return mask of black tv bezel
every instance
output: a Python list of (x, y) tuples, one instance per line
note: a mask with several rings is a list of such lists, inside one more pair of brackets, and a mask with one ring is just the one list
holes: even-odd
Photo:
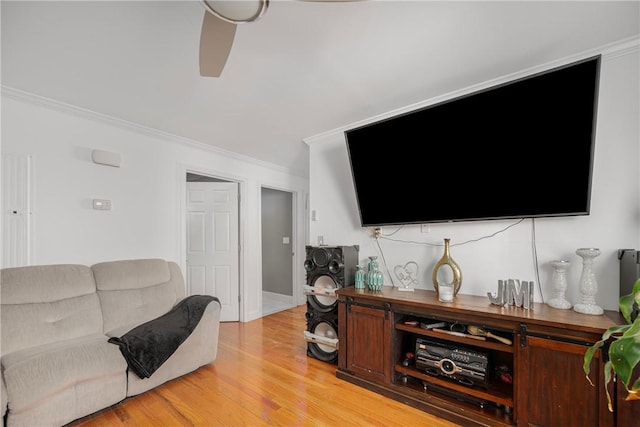
[[(373, 227), (426, 224), (486, 221), (531, 218), (550, 218), (584, 216), (590, 215), (591, 207), (595, 145), (601, 64), (601, 53), (592, 56), (507, 81), (431, 104), (426, 106), (345, 130), (344, 134), (352, 182), (354, 187), (360, 223), (362, 227)], [(407, 221), (364, 222), (362, 213), (360, 197), (351, 157), (349, 134), (355, 131), (376, 126), (376, 125), (409, 115), (417, 113), (478, 95), (496, 90), (516, 83), (530, 80), (571, 67), (583, 64), (588, 62), (594, 62), (595, 66), (593, 102), (593, 110), (591, 124), (589, 160), (586, 192), (585, 209), (566, 212), (531, 214), (510, 214), (490, 216), (475, 216), (437, 219), (425, 217), (425, 220)]]

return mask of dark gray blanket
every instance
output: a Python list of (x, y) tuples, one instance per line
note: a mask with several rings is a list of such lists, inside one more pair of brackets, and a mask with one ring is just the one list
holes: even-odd
[(108, 341), (119, 346), (121, 352), (127, 361), (129, 368), (141, 378), (148, 378), (165, 362), (186, 339), (198, 324), (208, 304), (212, 301), (220, 302), (217, 297), (206, 295), (191, 295), (180, 301), (166, 314), (138, 326), (128, 332), (121, 337), (112, 337)]

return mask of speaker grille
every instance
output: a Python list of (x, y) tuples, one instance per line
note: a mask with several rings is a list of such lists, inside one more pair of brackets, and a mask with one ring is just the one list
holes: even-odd
[(307, 275), (307, 285), (312, 286), (320, 275), (328, 275), (336, 283), (338, 287), (353, 286), (355, 277), (355, 267), (358, 263), (358, 255), (359, 247), (355, 245), (353, 246), (306, 246), (306, 258), (304, 265)]
[[(337, 297), (330, 295), (325, 296), (313, 294), (308, 296), (308, 300), (313, 310), (325, 313), (329, 312), (335, 309), (337, 305)], [(339, 288), (339, 285), (335, 282), (331, 276), (325, 275), (320, 275), (314, 280), (312, 285), (317, 292), (330, 291), (328, 292), (334, 291)]]
[[(337, 316), (315, 318), (307, 316), (309, 325), (308, 330), (315, 335), (320, 336), (325, 338), (338, 339)], [(334, 347), (320, 343), (310, 342), (307, 346), (307, 355), (326, 362), (333, 363), (337, 362), (338, 350)]]

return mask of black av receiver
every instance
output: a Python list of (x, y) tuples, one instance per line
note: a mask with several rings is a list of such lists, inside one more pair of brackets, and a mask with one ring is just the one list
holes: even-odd
[(416, 349), (415, 353), (416, 361), (416, 368), (424, 371), (428, 374), (435, 376), (443, 376), (467, 386), (479, 386), (483, 388), (488, 388), (488, 369), (489, 361), (488, 354), (483, 352), (479, 352), (474, 349), (465, 348), (451, 345), (447, 343), (421, 338), (416, 339)]

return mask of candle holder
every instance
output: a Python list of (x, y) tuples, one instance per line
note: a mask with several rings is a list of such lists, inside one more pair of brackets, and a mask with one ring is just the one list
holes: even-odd
[(595, 303), (595, 298), (598, 288), (597, 281), (592, 269), (593, 259), (600, 255), (600, 250), (596, 248), (578, 248), (575, 253), (583, 259), (583, 267), (580, 279), (579, 288), (581, 295), (581, 302), (573, 307), (574, 311), (585, 314), (595, 315), (599, 315), (603, 314), (604, 310)]
[(572, 309), (572, 304), (566, 299), (565, 295), (567, 287), (566, 271), (570, 264), (569, 260), (555, 260), (550, 263), (554, 266), (554, 271), (552, 280), (553, 288), (554, 286), (555, 297), (548, 301), (547, 304), (553, 308), (562, 309)]

